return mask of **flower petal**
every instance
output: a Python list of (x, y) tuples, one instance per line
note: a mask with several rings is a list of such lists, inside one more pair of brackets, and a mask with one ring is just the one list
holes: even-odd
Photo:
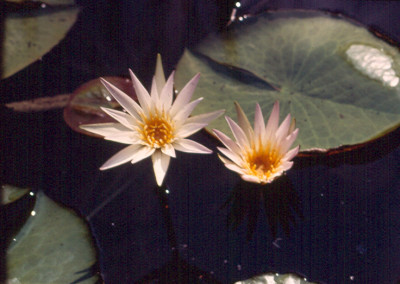
[(228, 150), (228, 149), (221, 147), (217, 147), (218, 150), (233, 162), (238, 165), (241, 165), (243, 161), (241, 157), (236, 153)]
[(257, 102), (255, 110), (254, 123), (254, 134), (256, 138), (263, 140), (265, 139), (265, 124), (261, 108), (259, 104)]
[(100, 170), (106, 170), (120, 165), (130, 161), (135, 154), (136, 154), (139, 149), (143, 147), (144, 146), (140, 145), (135, 144), (124, 148), (118, 152), (105, 162), (100, 168)]
[(78, 127), (89, 132), (103, 136), (110, 136), (122, 133), (132, 133), (132, 130), (119, 123), (100, 123), (96, 124), (91, 124), (81, 125)]
[(238, 173), (242, 175), (243, 174), (245, 173), (244, 169), (240, 167), (234, 163), (229, 160), (218, 154), (218, 156), (220, 159), (224, 164), (227, 168)]
[(158, 94), (160, 94), (164, 85), (165, 85), (166, 81), (164, 73), (162, 64), (161, 55), (159, 54), (157, 54), (157, 60), (156, 64), (155, 75), (154, 76)]
[(212, 112), (194, 116), (190, 117), (186, 120), (186, 123), (205, 123), (207, 124), (221, 115), (226, 111), (224, 110), (218, 110), (213, 112)]
[(177, 112), (183, 108), (184, 106), (188, 104), (197, 85), (200, 77), (200, 74), (198, 73), (188, 82), (178, 94), (171, 108), (170, 112), (171, 116), (175, 116)]
[(199, 131), (207, 125), (206, 123), (186, 123), (178, 129), (175, 135), (176, 137), (180, 138), (184, 138), (189, 136)]
[(231, 152), (240, 153), (241, 150), (239, 146), (226, 135), (220, 131), (216, 129), (213, 129), (214, 134), (215, 134), (220, 141), (228, 148)]
[(285, 138), (287, 137), (289, 128), (291, 123), (291, 118), (290, 114), (288, 114), (277, 130), (275, 135), (277, 139), (279, 142)]
[(281, 141), (280, 146), (280, 152), (282, 153), (286, 153), (289, 149), (293, 143), (296, 139), (298, 135), (298, 129), (296, 129), (296, 130), (284, 139)]
[(187, 104), (182, 108), (176, 114), (173, 118), (174, 122), (176, 123), (176, 127), (178, 127), (185, 123), (186, 120), (193, 110), (202, 99), (203, 101), (203, 98), (199, 98), (199, 99), (193, 101)]
[(251, 175), (250, 175), (245, 174), (241, 175), (241, 178), (246, 181), (254, 183), (261, 183), (261, 180), (260, 179), (256, 177)]
[(105, 87), (120, 105), (132, 116), (137, 119), (140, 119), (140, 114), (143, 112), (141, 107), (130, 97), (113, 85), (108, 82), (102, 78), (100, 78), (100, 80)]
[(239, 126), (239, 125), (230, 118), (226, 116), (227, 117), (225, 117), (232, 132), (237, 142), (241, 148), (245, 148), (250, 146), (249, 143), (249, 142), (244, 132)]
[(161, 148), (161, 151), (165, 154), (171, 157), (176, 157), (176, 155), (174, 147), (170, 144), (165, 144), (164, 147)]
[(170, 156), (166, 155), (165, 155), (161, 152), (162, 151), (156, 150), (152, 156), (153, 167), (156, 179), (158, 186), (161, 186), (165, 177), (166, 173), (168, 169), (170, 160)]
[(246, 135), (249, 139), (250, 141), (254, 135), (254, 133), (250, 123), (247, 117), (242, 109), (239, 104), (235, 101), (234, 104), (236, 109), (238, 121), (239, 126), (240, 126)]
[(161, 103), (164, 107), (164, 110), (168, 110), (171, 108), (173, 97), (173, 90), (174, 76), (174, 72), (172, 72), (167, 81), (165, 85), (164, 85), (160, 94), (160, 99)]
[(147, 91), (142, 84), (138, 79), (131, 69), (129, 69), (129, 71), (132, 81), (132, 83), (136, 93), (136, 95), (143, 110), (146, 116), (148, 115), (151, 110), (151, 101), (150, 96)]
[(283, 160), (290, 161), (298, 154), (300, 146), (298, 146), (294, 148), (287, 152), (283, 158)]
[(212, 150), (211, 150), (204, 146), (192, 140), (188, 139), (179, 139), (173, 143), (173, 147), (177, 150), (183, 152), (193, 153), (208, 154), (212, 153)]
[(147, 146), (139, 145), (141, 146), (132, 157), (131, 162), (133, 164), (138, 162), (152, 155), (155, 151), (155, 149)]
[(279, 123), (279, 103), (277, 100), (274, 105), (268, 121), (265, 129), (266, 131), (266, 135), (265, 139), (269, 139), (270, 136), (271, 138), (272, 133), (275, 133), (278, 127)]
[(124, 126), (129, 129), (134, 130), (136, 125), (137, 125), (137, 121), (131, 116), (128, 114), (117, 110), (101, 107), (100, 107), (104, 112), (116, 120)]

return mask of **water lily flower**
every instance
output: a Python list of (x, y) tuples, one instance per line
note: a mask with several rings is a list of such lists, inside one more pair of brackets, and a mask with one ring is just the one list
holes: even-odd
[(161, 186), (167, 171), (171, 157), (176, 158), (175, 150), (192, 153), (210, 154), (212, 151), (206, 147), (192, 140), (185, 138), (204, 128), (209, 122), (222, 114), (223, 110), (190, 117), (189, 116), (195, 107), (203, 98), (190, 101), (199, 79), (199, 74), (195, 75), (184, 87), (173, 102), (173, 89), (174, 71), (166, 82), (160, 56), (158, 56), (150, 94), (148, 92), (130, 69), (130, 74), (133, 86), (137, 96), (139, 104), (123, 92), (105, 80), (100, 79), (104, 86), (126, 112), (105, 108), (101, 108), (104, 112), (116, 120), (116, 123), (109, 123), (82, 125), (81, 128), (90, 132), (104, 136), (104, 139), (129, 145), (114, 155), (101, 166), (101, 170), (109, 169), (128, 162), (133, 164), (151, 156), (157, 184)]
[(226, 117), (227, 122), (231, 130), (236, 141), (234, 141), (222, 132), (215, 129), (213, 131), (216, 136), (226, 147), (218, 147), (219, 151), (225, 156), (218, 155), (227, 168), (238, 173), (245, 181), (262, 184), (270, 183), (275, 179), (291, 168), (293, 164), (292, 160), (297, 154), (299, 150), (299, 146), (289, 150), (298, 135), (298, 129), (294, 129), (296, 123), (292, 123), (290, 113), (284, 120), (279, 127), (279, 102), (275, 103), (268, 121), (267, 125), (265, 125), (263, 115), (259, 104), (256, 104), (254, 123), (254, 130), (251, 126), (245, 114), (238, 103), (235, 104), (238, 120), (238, 124), (230, 118)]

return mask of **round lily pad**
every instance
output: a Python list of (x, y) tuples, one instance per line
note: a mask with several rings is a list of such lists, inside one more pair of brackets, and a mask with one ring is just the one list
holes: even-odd
[(36, 195), (36, 204), (27, 221), (15, 237), (7, 251), (7, 275), (9, 283), (96, 283), (99, 279), (92, 268), (96, 261), (96, 254), (87, 224), (72, 211), (62, 207), (55, 203), (41, 192)]
[[(85, 83), (76, 89), (71, 95), (67, 105), (65, 108), (63, 113), (65, 122), (75, 131), (91, 136), (102, 138), (103, 137), (84, 130), (78, 126), (84, 124), (91, 124), (113, 122), (116, 121), (99, 108), (102, 107), (118, 109), (121, 108), (119, 104), (109, 93), (101, 82), (99, 78), (97, 78)], [(132, 98), (136, 100), (137, 98), (130, 79), (121, 77), (104, 77), (104, 79), (120, 89)]]
[[(3, 40), (0, 58), (2, 59), (0, 63), (0, 78), (4, 78), (8, 77), (29, 65), (39, 59), (48, 52), (63, 39), (76, 20), (80, 9), (74, 5), (74, 0), (50, 0), (43, 1), (41, 5), (28, 9), (16, 9), (12, 12), (6, 13), (3, 19)], [(20, 6), (28, 4), (26, 2), (15, 1)]]
[[(281, 121), (289, 112), (294, 116), (300, 131), (296, 142), (301, 145), (302, 150), (320, 150), (335, 149), (343, 145), (353, 145), (367, 142), (400, 126), (400, 57), (399, 50), (377, 37), (362, 26), (347, 19), (322, 12), (297, 10), (269, 12), (232, 25), (226, 32), (211, 35), (192, 50), (186, 50), (177, 67), (176, 85), (179, 90), (195, 73), (200, 72), (202, 75), (194, 97), (205, 97), (204, 101), (195, 109), (194, 114), (220, 109), (226, 109), (226, 115), (236, 118), (233, 101), (237, 101), (252, 120), (256, 103), (260, 103), (266, 120), (276, 99), (281, 103)], [(216, 128), (230, 135), (229, 127), (222, 117), (208, 125), (209, 130)]]

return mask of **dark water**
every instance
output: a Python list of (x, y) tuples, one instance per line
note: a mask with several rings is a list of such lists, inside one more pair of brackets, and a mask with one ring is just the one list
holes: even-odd
[[(128, 164), (105, 172), (98, 171), (98, 167), (122, 146), (116, 144), (84, 136), (74, 132), (64, 124), (61, 110), (27, 114), (16, 113), (1, 107), (1, 146), (2, 181), (18, 185), (27, 185), (43, 189), (52, 197), (78, 210), (88, 218), (99, 249), (100, 268), (106, 283), (133, 283), (149, 275), (161, 283), (175, 283), (171, 279), (181, 279), (181, 283), (211, 282), (228, 283), (269, 271), (301, 273), (311, 280), (327, 283), (397, 283), (400, 279), (400, 162), (399, 131), (394, 134), (389, 142), (385, 141), (368, 150), (373, 158), (358, 165), (352, 165), (355, 160), (363, 161), (363, 157), (344, 157), (339, 161), (301, 163), (287, 174), (294, 188), (284, 195), (275, 195), (267, 205), (281, 215), (274, 227), (257, 200), (253, 203), (259, 213), (253, 236), (248, 242), (246, 220), (235, 230), (226, 230), (228, 208), (221, 209), (240, 179), (225, 168), (215, 155), (192, 155), (181, 153), (171, 163), (166, 180), (169, 211), (163, 210), (157, 194), (150, 159), (132, 166)], [(110, 1), (79, 1), (83, 8), (78, 22), (62, 42), (39, 62), (0, 83), (1, 103), (70, 92), (87, 80), (106, 75), (127, 75), (128, 68), (132, 68), (148, 86), (154, 69), (156, 52), (161, 52), (167, 75), (172, 70), (185, 46), (194, 44), (209, 32), (221, 28), (229, 17), (233, 2), (217, 1), (123, 1), (115, 3)], [(400, 42), (400, 2), (392, 1), (242, 1), (242, 10), (257, 11), (263, 7), (314, 8), (340, 12), (382, 32)], [(192, 138), (215, 151), (217, 144), (206, 133), (199, 133)], [(289, 204), (294, 200), (300, 200), (300, 212), (285, 209), (283, 204)], [(180, 266), (173, 260), (178, 250), (181, 258)], [(172, 221), (168, 230), (165, 217), (169, 213)], [(289, 235), (284, 230), (285, 224), (289, 224)], [(384, 143), (397, 143), (395, 148)], [(276, 236), (270, 232), (277, 227)]]

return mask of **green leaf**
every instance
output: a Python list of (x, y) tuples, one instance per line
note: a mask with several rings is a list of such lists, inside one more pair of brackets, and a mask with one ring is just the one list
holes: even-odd
[[(79, 218), (76, 214), (69, 210), (58, 205), (39, 191), (35, 206), (28, 220), (14, 239), (7, 252), (7, 270), (10, 283), (70, 283), (77, 280), (82, 277), (86, 276), (84, 271), (90, 268), (96, 261), (96, 254), (88, 228), (85, 222)], [(88, 275), (88, 279), (79, 283), (96, 283), (98, 276)]]
[[(62, 40), (75, 22), (79, 12), (79, 8), (73, 6), (74, 0), (54, 0), (52, 1), (44, 1), (43, 3), (58, 6), (38, 7), (27, 12), (23, 9), (19, 12), (7, 13), (3, 20), (2, 27), (4, 31), (3, 40), (1, 44), (1, 60), (0, 65), (2, 79), (10, 76), (24, 68), (39, 59), (48, 52)], [(25, 5), (22, 1), (20, 5)]]
[[(292, 11), (268, 13), (249, 19), (230, 28), (228, 32), (221, 34), (212, 34), (192, 51), (186, 51), (177, 66), (176, 83), (178, 90), (197, 72), (203, 74), (194, 97), (205, 97), (204, 101), (195, 109), (194, 114), (222, 108), (226, 109), (226, 115), (236, 118), (233, 102), (237, 100), (251, 120), (253, 116), (256, 102), (260, 103), (267, 120), (275, 100), (279, 100), (281, 107), (281, 120), (290, 112), (295, 118), (300, 131), (297, 142), (303, 150), (317, 149), (322, 150), (336, 148), (342, 145), (352, 145), (366, 142), (400, 126), (400, 85), (398, 81), (400, 74), (400, 55), (398, 50), (373, 35), (363, 27), (352, 22), (320, 12)], [(209, 125), (209, 129), (217, 128), (229, 135), (231, 131), (222, 117)], [(347, 54), (354, 47), (359, 47), (358, 52)]]

